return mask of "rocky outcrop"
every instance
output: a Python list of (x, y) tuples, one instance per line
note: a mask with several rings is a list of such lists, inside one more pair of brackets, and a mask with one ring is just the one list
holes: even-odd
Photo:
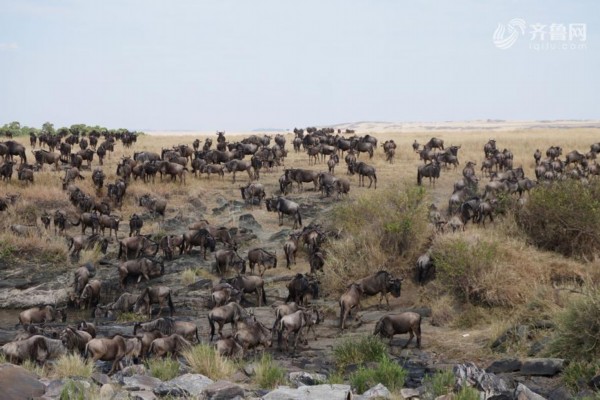
[(37, 376), (21, 367), (10, 364), (0, 364), (0, 386), (2, 393), (2, 399), (7, 400), (26, 400), (44, 395), (46, 389), (44, 384), (39, 381)]
[(262, 397), (265, 400), (352, 400), (352, 394), (350, 385), (343, 385), (337, 384), (331, 385), (304, 386), (297, 388), (293, 388), (285, 386), (281, 386)]

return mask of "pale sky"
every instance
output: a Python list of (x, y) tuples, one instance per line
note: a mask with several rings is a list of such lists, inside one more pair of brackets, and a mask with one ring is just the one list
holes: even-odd
[[(244, 130), (330, 124), (359, 121), (454, 121), (480, 119), (531, 120), (600, 118), (600, 53), (599, 49), (600, 1), (537, 1), (476, 0), (430, 1), (372, 0), (257, 0), (166, 0), (162, 1), (140, 0), (0, 0), (0, 125), (15, 120), (37, 128), (47, 120), (58, 126), (80, 123), (130, 129)], [(499, 23), (506, 24), (515, 17), (526, 21), (525, 31), (508, 50), (496, 48), (492, 37)], [(569, 24), (587, 24), (585, 41), (579, 34), (569, 38)], [(585, 45), (586, 49), (534, 49), (552, 44)], [(544, 24), (545, 39), (532, 38), (533, 24)]]

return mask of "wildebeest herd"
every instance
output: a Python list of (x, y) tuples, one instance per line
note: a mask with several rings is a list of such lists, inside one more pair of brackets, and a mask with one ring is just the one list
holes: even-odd
[[(95, 323), (103, 322), (125, 312), (135, 312), (150, 319), (154, 305), (158, 305), (158, 316), (152, 321), (135, 325), (132, 334), (97, 338), (94, 322), (85, 321), (59, 329), (48, 323), (67, 320), (67, 310), (48, 304), (22, 311), (18, 322), (23, 329), (16, 340), (2, 347), (3, 353), (12, 361), (32, 360), (43, 362), (70, 351), (85, 354), (96, 360), (113, 361), (111, 372), (118, 370), (121, 360), (149, 356), (177, 355), (196, 342), (217, 340), (215, 346), (222, 355), (240, 357), (257, 347), (269, 348), (276, 337), (280, 348), (288, 348), (288, 339), (293, 336), (293, 349), (307, 340), (308, 333), (324, 320), (325, 311), (314, 304), (321, 294), (319, 278), (327, 263), (327, 252), (322, 245), (336, 235), (317, 224), (303, 225), (303, 204), (291, 199), (291, 194), (308, 192), (305, 184), (324, 198), (340, 199), (350, 191), (350, 178), (334, 174), (336, 166), (342, 159), (346, 164), (347, 175), (358, 175), (358, 186), (378, 187), (376, 166), (358, 159), (375, 157), (378, 141), (372, 135), (356, 136), (353, 131), (344, 135), (329, 128), (294, 129), (293, 152), (308, 154), (308, 164), (327, 165), (328, 172), (286, 167), (286, 136), (251, 136), (237, 142), (228, 142), (224, 132), (218, 132), (214, 150), (212, 138), (194, 140), (191, 146), (180, 144), (159, 152), (139, 151), (118, 161), (115, 181), (106, 183), (105, 157), (114, 150), (120, 139), (125, 149), (137, 142), (135, 135), (37, 138), (41, 148), (35, 151), (36, 164), (27, 164), (26, 147), (13, 140), (0, 143), (0, 177), (11, 181), (15, 155), (19, 156), (18, 177), (25, 185), (40, 184), (33, 177), (49, 163), (56, 170), (64, 169), (62, 188), (78, 214), (63, 210), (44, 210), (40, 220), (47, 231), (53, 223), (55, 235), (65, 235), (72, 258), (76, 261), (82, 251), (92, 249), (108, 255), (114, 230), (117, 267), (114, 274), (121, 292), (115, 299), (101, 298), (104, 286), (111, 284), (94, 278), (97, 266), (87, 263), (75, 269), (69, 306), (92, 310)], [(480, 170), (475, 161), (468, 161), (463, 168), (461, 179), (456, 182), (445, 214), (435, 203), (430, 206), (430, 221), (440, 233), (465, 229), (468, 222), (485, 224), (486, 218), (493, 222), (501, 196), (518, 195), (520, 203), (526, 201), (523, 195), (538, 184), (569, 178), (584, 180), (599, 174), (595, 160), (600, 144), (594, 144), (586, 155), (573, 151), (561, 160), (562, 149), (557, 146), (549, 147), (543, 160), (539, 150), (534, 154), (536, 180), (526, 178), (522, 167), (513, 166), (513, 153), (507, 149), (499, 150), (494, 139), (485, 144)], [(232, 184), (236, 184), (236, 172), (247, 174), (248, 182), (239, 187), (241, 198), (251, 210), (263, 203), (268, 211), (277, 212), (279, 226), (288, 218), (293, 221), (293, 229), (280, 252), (264, 247), (249, 248), (245, 257), (239, 253), (242, 247), (238, 228), (214, 225), (204, 218), (189, 224), (184, 232), (145, 232), (144, 221), (164, 221), (169, 208), (169, 201), (149, 191), (140, 196), (127, 192), (132, 180), (155, 186), (157, 173), (161, 181), (166, 177), (184, 188), (192, 183), (186, 177), (190, 172), (208, 184), (212, 173), (223, 179), (226, 173), (232, 173)], [(195, 323), (175, 318), (174, 293), (168, 286), (149, 285), (151, 280), (164, 274), (174, 258), (194, 256), (194, 246), (204, 260), (209, 252), (214, 256), (213, 271), (221, 278), (211, 289), (208, 318), (211, 333), (202, 338)], [(343, 331), (351, 314), (357, 315), (362, 297), (380, 294), (379, 307), (384, 297), (389, 310), (388, 293), (400, 297), (402, 279), (382, 270), (352, 282), (339, 299), (339, 327)], [(265, 288), (264, 271), (278, 268), (278, 258), (283, 255), (287, 270), (295, 265), (299, 250), (307, 252), (310, 269), (305, 273), (297, 273), (287, 285), (289, 295), (284, 303), (274, 306), (275, 323), (268, 328), (244, 304), (259, 307), (269, 304)], [(444, 147), (444, 140), (432, 138), (424, 146), (414, 143), (413, 149), (425, 163), (417, 167), (417, 184), (421, 185), (426, 177), (433, 186), (443, 172), (458, 166), (460, 145)], [(374, 334), (391, 339), (396, 334), (407, 333), (421, 345), (421, 318), (418, 313), (386, 314), (376, 325)], [(119, 212), (129, 196), (141, 210), (129, 216), (129, 235), (118, 239), (120, 221), (127, 219)], [(435, 261), (426, 253), (416, 263), (417, 280), (423, 282), (434, 275)], [(261, 173), (269, 173), (282, 169), (277, 188), (268, 196), (270, 187), (260, 182)], [(392, 139), (381, 145), (391, 169), (397, 154), (397, 146)], [(38, 235), (40, 230), (24, 225), (15, 225), (10, 228), (17, 235)], [(85, 178), (87, 168), (96, 193), (87, 193), (75, 183)], [(0, 199), (0, 212), (20, 200), (17, 195)], [(81, 235), (66, 236), (70, 226), (81, 226)], [(133, 283), (145, 287), (136, 294), (128, 292)], [(231, 336), (223, 335), (223, 326), (231, 323)], [(480, 191), (479, 180), (487, 177), (491, 180)], [(94, 153), (100, 164), (92, 169)], [(160, 317), (166, 306), (170, 316)], [(75, 153), (72, 149), (77, 143), (81, 150)], [(256, 299), (246, 299), (247, 294), (254, 294)]]

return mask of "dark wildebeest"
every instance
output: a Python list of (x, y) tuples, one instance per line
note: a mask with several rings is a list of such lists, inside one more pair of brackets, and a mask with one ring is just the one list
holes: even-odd
[(216, 270), (220, 275), (224, 275), (229, 267), (233, 268), (237, 273), (244, 273), (246, 265), (245, 260), (238, 255), (236, 250), (230, 249), (221, 249), (215, 252), (215, 266)]
[(100, 228), (98, 214), (94, 212), (94, 213), (85, 212), (80, 215), (78, 222), (73, 224), (75, 226), (81, 225), (82, 230), (82, 234), (85, 234), (86, 229), (89, 227), (92, 229), (92, 234), (96, 234)]
[(102, 286), (102, 284), (100, 280), (95, 279), (88, 282), (83, 289), (79, 298), (78, 302), (81, 307), (87, 309), (98, 304), (100, 297), (100, 293)]
[(122, 359), (127, 356), (134, 357), (139, 357), (141, 352), (141, 339), (136, 337), (134, 338), (127, 338), (121, 335), (116, 335), (110, 338), (94, 338), (87, 343), (85, 350), (86, 358), (91, 354), (93, 363), (99, 360), (113, 362), (109, 375), (110, 375), (120, 368), (120, 364)]
[(369, 156), (370, 160), (373, 156), (374, 152), (374, 147), (372, 143), (361, 141), (355, 141), (353, 145), (353, 151), (354, 149), (357, 153), (357, 157), (358, 155), (359, 157), (361, 152), (365, 152), (369, 154)]
[(19, 323), (22, 325), (28, 325), (34, 323), (39, 323), (52, 322), (59, 318), (63, 322), (67, 320), (66, 307), (62, 308), (56, 308), (50, 305), (45, 305), (31, 308), (23, 311), (19, 314)]
[(284, 253), (286, 257), (286, 266), (289, 270), (292, 262), (296, 265), (296, 255), (298, 248), (298, 241), (301, 234), (297, 233), (295, 234), (291, 234), (288, 240), (284, 244)]
[(148, 350), (148, 354), (152, 354), (157, 357), (163, 357), (166, 355), (170, 354), (173, 359), (175, 359), (177, 355), (181, 355), (183, 351), (191, 348), (191, 343), (178, 334), (173, 334), (166, 337), (156, 338), (151, 344)]
[[(247, 255), (250, 269), (251, 273), (254, 274), (254, 269), (257, 264), (260, 276), (263, 276), (264, 272), (268, 269), (275, 268), (277, 267), (277, 257), (276, 253), (271, 253), (267, 251), (263, 248), (257, 248), (249, 251)], [(264, 268), (261, 270), (261, 266)]]
[(169, 261), (173, 260), (174, 251), (178, 246), (180, 249), (180, 255), (183, 250), (183, 235), (165, 235), (159, 242), (159, 247), (163, 252), (163, 257)]
[(232, 323), (233, 331), (237, 330), (237, 322), (241, 320), (241, 318), (247, 315), (247, 312), (238, 304), (234, 302), (231, 302), (224, 306), (213, 308), (208, 314), (208, 320), (211, 330), (209, 339), (211, 342), (215, 334), (215, 321), (219, 327), (218, 332), (219, 336), (223, 339), (222, 330), (224, 325), (228, 323)]
[(254, 205), (255, 201), (257, 198), (259, 207), (260, 207), (262, 201), (266, 196), (263, 184), (257, 183), (249, 183), (244, 187), (240, 187), (241, 195), (243, 200), (247, 202), (249, 201), (251, 205)]
[(277, 211), (279, 219), (279, 226), (283, 225), (283, 218), (284, 214), (292, 216), (294, 218), (294, 222), (293, 229), (295, 229), (299, 226), (302, 227), (302, 221), (300, 213), (300, 205), (297, 203), (280, 196), (279, 197), (266, 200), (266, 205), (269, 212)]
[(99, 222), (100, 230), (103, 236), (105, 233), (105, 229), (108, 228), (109, 230), (109, 238), (112, 234), (112, 232), (114, 229), (115, 239), (117, 239), (117, 233), (119, 228), (120, 218), (116, 216), (110, 215), (99, 215)]
[(66, 327), (60, 335), (60, 339), (67, 350), (72, 352), (76, 350), (81, 354), (83, 354), (85, 350), (85, 347), (92, 337), (89, 333), (85, 331), (77, 330), (71, 327)]
[(370, 181), (368, 188), (370, 188), (374, 181), (375, 186), (374, 187), (376, 190), (377, 183), (376, 168), (363, 162), (353, 163), (348, 164), (348, 170), (351, 175), (358, 174), (359, 176), (359, 186), (365, 186), (365, 177), (368, 177)]
[(438, 139), (438, 138), (433, 137), (423, 146), (428, 149), (438, 148), (442, 150), (444, 150), (444, 142), (442, 139)]
[(185, 174), (188, 170), (183, 165), (167, 161), (163, 161), (158, 164), (159, 171), (163, 174), (170, 175), (173, 182), (179, 177), (179, 182), (185, 184)]
[(127, 261), (122, 263), (118, 268), (119, 276), (119, 281), (122, 289), (124, 289), (129, 276), (138, 276), (137, 283), (141, 281), (142, 277), (148, 281), (153, 278), (163, 275), (164, 271), (164, 264), (162, 261), (158, 261), (147, 258), (142, 258), (140, 259)]
[(428, 177), (431, 185), (432, 180), (435, 187), (435, 181), (440, 175), (440, 164), (434, 159), (431, 163), (424, 165), (419, 166), (418, 168), (417, 181), (418, 185), (422, 185), (422, 177)]
[(536, 149), (536, 151), (534, 153), (535, 164), (536, 166), (540, 164), (540, 162), (542, 155), (541, 151), (538, 149)]
[(97, 234), (95, 234), (90, 236), (80, 235), (68, 238), (68, 249), (70, 252), (72, 248), (71, 256), (75, 257), (79, 257), (80, 251), (85, 250), (99, 249), (101, 253), (106, 254), (109, 242), (108, 239), (104, 238)]
[(417, 340), (416, 348), (421, 348), (421, 318), (420, 314), (412, 312), (405, 312), (400, 314), (386, 315), (379, 320), (375, 326), (374, 335), (378, 335), (381, 337), (389, 338), (391, 344), (394, 334), (400, 334), (409, 333), (410, 336), (403, 348), (406, 348), (410, 343), (416, 334)]
[(496, 150), (496, 141), (493, 139), (489, 139), (489, 140), (484, 146), (484, 155), (487, 157), (493, 155)]
[(157, 317), (160, 317), (165, 301), (168, 304), (171, 318), (175, 309), (172, 300), (172, 292), (170, 288), (165, 286), (157, 286), (153, 287), (148, 287), (141, 293), (133, 307), (133, 311), (139, 314), (147, 314), (149, 319), (151, 316), (152, 308), (152, 304), (159, 304), (159, 311)]
[(286, 286), (288, 290), (288, 296), (285, 303), (292, 301), (299, 305), (305, 305), (308, 303), (307, 298), (310, 295), (312, 299), (317, 299), (319, 295), (319, 282), (315, 279), (309, 276), (298, 273)]
[(348, 288), (345, 293), (341, 296), (339, 301), (340, 309), (340, 327), (343, 331), (345, 328), (345, 323), (347, 318), (355, 308), (357, 313), (360, 308), (360, 299), (363, 293), (360, 285), (353, 282)]
[(318, 187), (318, 172), (309, 170), (301, 169), (285, 169), (284, 172), (287, 179), (297, 183), (300, 192), (303, 188), (303, 183), (313, 182), (315, 192)]
[(247, 293), (256, 293), (257, 299), (257, 306), (260, 307), (264, 304), (265, 306), (267, 302), (266, 295), (264, 288), (264, 281), (261, 277), (257, 276), (237, 276), (223, 281), (230, 284), (234, 288), (240, 291), (242, 294)]
[(412, 145), (413, 151), (417, 153), (419, 152), (419, 149), (420, 145), (417, 141), (416, 139), (415, 139)]
[(28, 360), (42, 364), (47, 360), (57, 359), (68, 351), (63, 345), (61, 340), (52, 339), (39, 335), (34, 335), (24, 340), (20, 340), (7, 343), (0, 348), (0, 354), (4, 355), (9, 362), (16, 363), (21, 363)]
[(432, 258), (429, 253), (425, 253), (418, 258), (416, 264), (417, 281), (421, 284), (425, 283), (429, 279), (434, 277), (435, 271), (435, 266)]
[(180, 249), (180, 254), (184, 251), (189, 255), (193, 246), (201, 246), (201, 250), (203, 254), (203, 259), (206, 260), (206, 253), (209, 248), (211, 252), (215, 252), (216, 244), (216, 240), (207, 229), (202, 228), (197, 230), (190, 230), (183, 234)]
[(128, 237), (120, 240), (119, 245), (118, 260), (123, 254), (124, 259), (128, 259), (129, 253), (131, 252), (135, 253), (133, 258), (138, 258), (142, 255), (147, 255), (146, 250), (154, 246), (155, 248), (154, 252), (148, 256), (154, 257), (157, 253), (159, 249), (157, 243), (145, 236), (134, 236), (132, 237)]
[(235, 159), (225, 163), (225, 168), (230, 172), (232, 172), (232, 182), (235, 183), (236, 179), (235, 177), (237, 172), (241, 172), (246, 171), (248, 174), (250, 182), (254, 179), (251, 162), (247, 160), (239, 160)]
[(82, 321), (77, 325), (77, 330), (82, 331), (89, 333), (92, 338), (96, 338), (96, 328), (94, 324), (89, 322), (83, 321)]
[(164, 221), (166, 207), (168, 202), (166, 200), (153, 197), (149, 194), (145, 194), (139, 198), (139, 205), (144, 207), (150, 211), (156, 216), (157, 214), (162, 216)]
[(394, 278), (391, 274), (384, 270), (383, 270), (354, 282), (360, 286), (363, 295), (372, 296), (380, 293), (380, 298), (378, 308), (380, 308), (383, 298), (385, 298), (387, 305), (389, 311), (390, 308), (387, 293), (391, 293), (396, 298), (400, 297), (401, 291), (401, 286), (402, 278)]
[(25, 146), (24, 146), (17, 142), (12, 140), (10, 140), (3, 143), (7, 148), (8, 151), (7, 154), (12, 161), (13, 157), (13, 156), (17, 155), (20, 157), (20, 161), (21, 163), (25, 163), (27, 162)]
[(129, 237), (131, 237), (134, 233), (136, 236), (140, 236), (140, 232), (142, 227), (143, 227), (143, 221), (140, 216), (136, 215), (138, 214), (133, 214), (130, 219), (129, 223), (130, 229)]

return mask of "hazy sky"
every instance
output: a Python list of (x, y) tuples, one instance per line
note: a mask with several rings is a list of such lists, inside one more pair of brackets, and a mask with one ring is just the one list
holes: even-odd
[[(186, 1), (116, 0), (0, 0), (0, 124), (15, 120), (36, 127), (49, 120), (58, 126), (82, 123), (137, 129), (247, 130), (257, 128), (286, 128), (356, 121), (431, 121), (485, 119), (600, 119), (600, 53), (599, 49), (600, 1), (505, 1), (460, 0), (446, 1), (354, 0), (327, 1), (243, 0)], [(509, 49), (497, 49), (492, 38), (499, 23), (506, 24), (515, 17), (527, 22), (524, 32)], [(581, 35), (568, 36), (569, 24), (585, 23), (587, 36), (583, 42)], [(571, 45), (585, 44), (586, 49), (534, 49), (556, 43)], [(531, 24), (544, 24), (545, 38), (533, 37)], [(554, 40), (550, 40), (550, 26), (556, 23)], [(499, 39), (508, 37), (508, 29)]]

